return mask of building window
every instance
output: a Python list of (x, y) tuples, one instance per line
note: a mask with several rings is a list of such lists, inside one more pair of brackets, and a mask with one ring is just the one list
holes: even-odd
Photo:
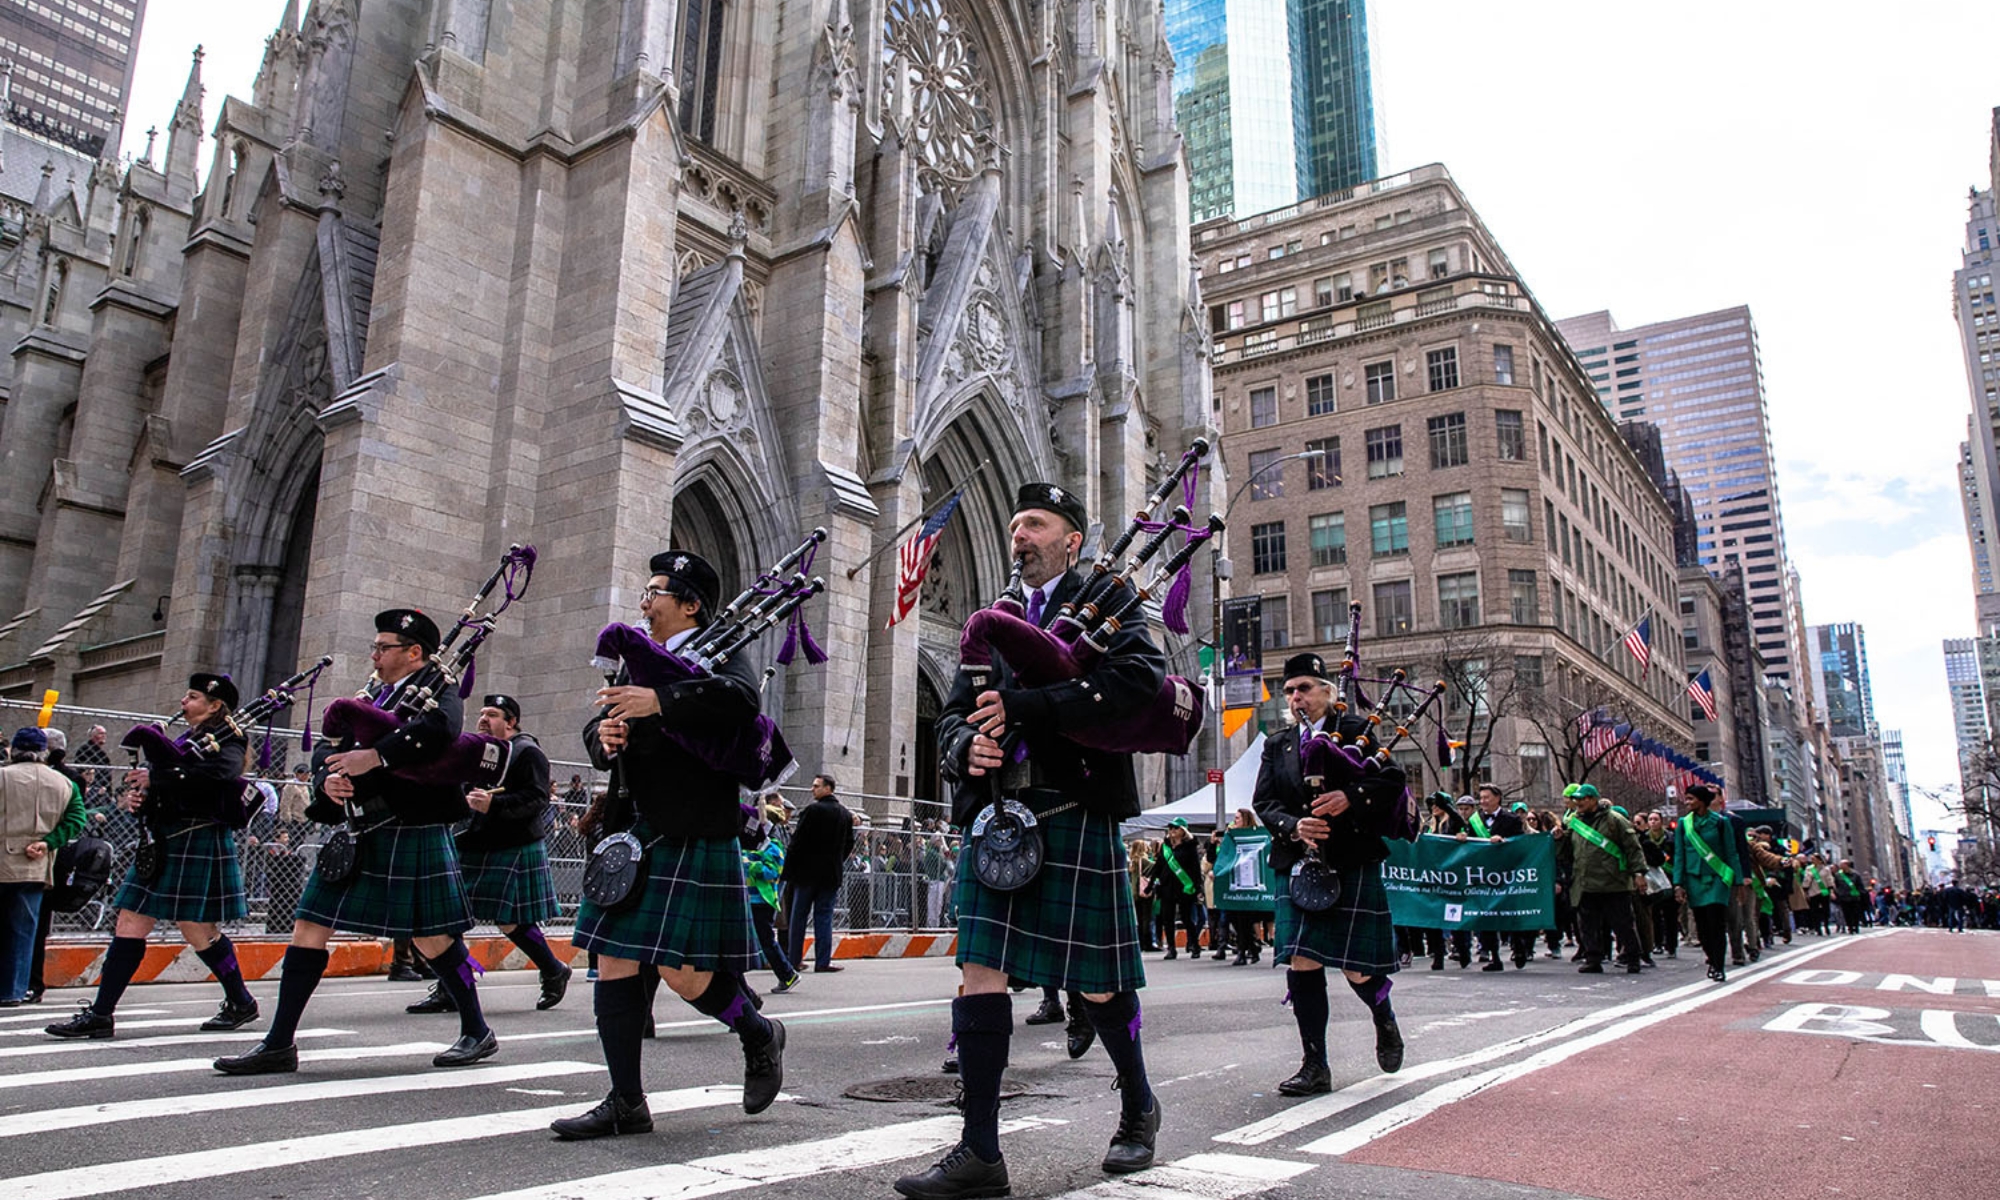
[(1371, 551), (1376, 557), (1399, 556), (1408, 554), (1408, 535), (1406, 503), (1401, 501), (1370, 507)]
[(1309, 457), (1304, 460), (1307, 470), (1309, 490), (1322, 490), (1340, 485), (1342, 472), (1340, 439), (1336, 436), (1308, 441), (1306, 445), (1306, 453), (1318, 452), (1318, 457)]
[(1429, 390), (1433, 392), (1459, 387), (1458, 357), (1456, 347), (1445, 347), (1427, 352), (1426, 356)]
[(1333, 277), (1320, 277), (1314, 280), (1314, 295), (1315, 307), (1327, 307), (1334, 303)]
[(1452, 629), (1469, 627), (1479, 624), (1478, 574), (1467, 572), (1439, 576), (1437, 581), (1440, 623), (1444, 628)]
[(1495, 383), (1502, 385), (1514, 385), (1513, 347), (1505, 344), (1494, 344), (1493, 349), (1493, 358)]
[(1430, 251), (1428, 257), (1429, 277), (1433, 279), (1445, 278), (1449, 274), (1448, 257), (1446, 250), (1439, 249)]
[(1522, 743), (1519, 748), (1520, 788), (1518, 795), (1528, 803), (1538, 807), (1551, 802), (1553, 792), (1552, 775), (1550, 770), (1548, 747), (1540, 743)]
[(1400, 425), (1367, 429), (1364, 434), (1368, 468), (1367, 474), (1370, 479), (1399, 475), (1403, 472), (1403, 449)]
[(1539, 598), (1536, 572), (1532, 570), (1508, 569), (1510, 615), (1513, 623), (1523, 625), (1539, 624)]
[(1366, 387), (1366, 402), (1371, 405), (1393, 401), (1396, 397), (1394, 369), (1393, 360), (1364, 365), (1364, 376)]
[(1312, 515), (1310, 519), (1311, 562), (1314, 568), (1344, 565), (1347, 560), (1347, 547), (1343, 513)]
[(1470, 491), (1434, 496), (1434, 528), (1437, 548), (1473, 544), (1474, 538), (1472, 497)]
[(1262, 597), (1261, 612), (1262, 646), (1264, 650), (1281, 650), (1290, 646), (1289, 621), (1289, 596), (1285, 594)]
[(1503, 461), (1525, 461), (1525, 440), (1523, 415), (1519, 410), (1495, 410), (1495, 423), (1498, 458)]
[(1413, 626), (1413, 586), (1410, 580), (1375, 584), (1373, 588), (1373, 603), (1377, 636), (1391, 636), (1409, 633)]
[(1249, 395), (1250, 420), (1252, 428), (1262, 428), (1275, 424), (1278, 419), (1278, 410), (1276, 388), (1254, 388)]
[(679, 86), (681, 126), (686, 134), (713, 145), (722, 70), (724, 30), (728, 6), (726, 0), (684, 0), (680, 24), (682, 44), (676, 80)]
[(1466, 465), (1469, 459), (1465, 416), (1462, 412), (1428, 419), (1427, 424), (1432, 469), (1441, 469)]
[(1254, 524), (1252, 530), (1253, 573), (1261, 575), (1285, 572), (1287, 568), (1286, 557), (1286, 534), (1284, 521)]
[(1539, 461), (1544, 475), (1550, 471), (1550, 444), (1546, 425), (1538, 420), (1537, 425), (1538, 429)]
[(1343, 640), (1348, 636), (1349, 612), (1346, 589), (1336, 589), (1311, 593), (1312, 616), (1315, 642), (1325, 644)]
[(1248, 457), (1250, 493), (1250, 499), (1254, 502), (1283, 497), (1283, 469), (1281, 465), (1282, 454), (1278, 448), (1250, 452)]
[(1330, 373), (1308, 377), (1306, 381), (1307, 416), (1318, 416), (1331, 414), (1337, 411), (1337, 404), (1334, 375)]
[(1501, 489), (1502, 509), (1502, 522), (1505, 539), (1509, 542), (1526, 544), (1533, 540), (1530, 524), (1530, 503), (1528, 491), (1520, 489)]
[(1537, 690), (1544, 686), (1544, 663), (1541, 655), (1516, 654), (1513, 660), (1515, 681), (1518, 688), (1524, 690)]
[(1246, 323), (1246, 302), (1242, 300), (1230, 301), (1228, 308), (1228, 329), (1233, 330), (1242, 328)]

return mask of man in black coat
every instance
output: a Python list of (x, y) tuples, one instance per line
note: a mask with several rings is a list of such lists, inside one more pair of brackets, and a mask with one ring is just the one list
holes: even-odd
[(788, 962), (802, 964), (803, 945), (810, 913), (814, 934), (815, 972), (836, 972), (843, 969), (833, 963), (835, 907), (841, 890), (844, 867), (855, 846), (854, 814), (836, 799), (834, 776), (824, 773), (814, 776), (811, 791), (813, 800), (799, 812), (780, 878), (785, 887)]
[[(1471, 837), (1481, 837), (1496, 845), (1525, 833), (1525, 828), (1517, 815), (1503, 808), (1501, 790), (1494, 784), (1483, 784), (1478, 788), (1475, 809), (1468, 819), (1467, 828), (1456, 835), (1463, 842)], [(1503, 972), (1505, 968), (1499, 946), (1499, 932), (1490, 930), (1477, 931), (1477, 939), (1488, 960), (1482, 970), (1489, 972)], [(1533, 953), (1533, 934), (1523, 931), (1510, 931), (1507, 936), (1512, 959), (1517, 969), (1525, 968)]]

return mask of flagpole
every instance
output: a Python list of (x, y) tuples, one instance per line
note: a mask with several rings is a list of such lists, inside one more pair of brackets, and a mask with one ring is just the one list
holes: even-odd
[(991, 464), (991, 459), (986, 458), (946, 489), (939, 500), (930, 505), (899, 529), (883, 544), (855, 565), (846, 571), (846, 578), (853, 579), (861, 569), (871, 563), (886, 551), (898, 546), (905, 534), (929, 518), (937, 508), (964, 487)]

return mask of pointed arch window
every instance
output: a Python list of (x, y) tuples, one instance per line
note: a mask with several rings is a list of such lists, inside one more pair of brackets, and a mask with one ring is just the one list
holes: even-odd
[(238, 183), (247, 155), (247, 145), (239, 140), (231, 147), (228, 170), (224, 183), (220, 211), (220, 217), (228, 218), (231, 214)]
[(59, 317), (68, 273), (67, 261), (58, 261), (51, 270), (42, 319), (42, 324), (53, 326)]
[(727, 0), (683, 0), (680, 28), (680, 45), (676, 58), (676, 83), (679, 89), (680, 123), (685, 133), (706, 143), (714, 144), (723, 52), (723, 41), (729, 6)]
[(128, 241), (122, 272), (125, 276), (134, 276), (139, 261), (150, 222), (150, 210), (142, 207), (138, 211), (128, 230)]

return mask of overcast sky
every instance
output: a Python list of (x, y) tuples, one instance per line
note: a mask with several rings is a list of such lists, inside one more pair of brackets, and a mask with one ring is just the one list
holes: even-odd
[[(1441, 0), (1375, 0), (1375, 91), (1387, 137), (1382, 172), (1445, 163), (1554, 319), (1606, 307), (1627, 327), (1747, 303), (1760, 332), (1790, 556), (1801, 573), (1807, 621), (1864, 624), (1879, 721), (1904, 732), (1912, 783), (1932, 790), (1956, 784), (1956, 767), (1940, 640), (1973, 632), (1970, 568), (1954, 466), (1971, 406), (1951, 307), (1950, 274), (1960, 263), (1967, 187), (1987, 184), (1991, 114), (2000, 97), (1991, 3), (1860, 4)], [(148, 125), (168, 126), (195, 43), (206, 43), (207, 126), (227, 92), (245, 96), (284, 0), (153, 0), (142, 40), (126, 147), (140, 153)], [(1918, 827), (1938, 823), (1941, 810), (1916, 797)]]

